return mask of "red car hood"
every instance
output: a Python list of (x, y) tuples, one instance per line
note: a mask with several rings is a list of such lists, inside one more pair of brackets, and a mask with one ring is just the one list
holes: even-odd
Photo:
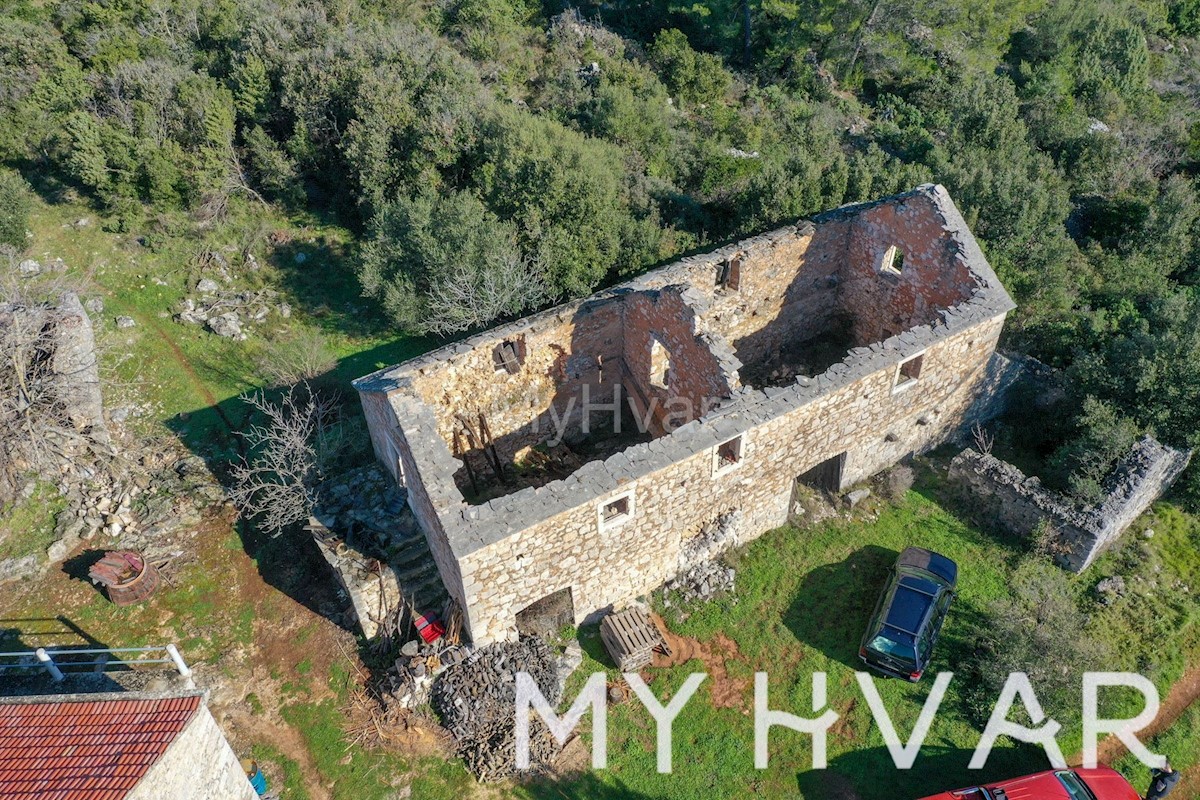
[[(1009, 800), (1070, 800), (1070, 796), (1053, 771), (1046, 771), (1041, 773), (985, 785), (986, 787), (1003, 789)], [(1098, 800), (1142, 800), (1140, 796), (1120, 774), (1106, 767), (1094, 769), (1074, 769), (1075, 773), (1083, 780)], [(928, 797), (922, 800), (960, 800), (961, 796), (952, 791)]]

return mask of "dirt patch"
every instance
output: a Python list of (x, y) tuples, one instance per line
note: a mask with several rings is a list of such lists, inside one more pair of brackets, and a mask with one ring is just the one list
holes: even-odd
[(668, 667), (683, 664), (694, 659), (701, 660), (711, 682), (710, 689), (713, 705), (719, 708), (733, 708), (748, 709), (747, 696), (751, 684), (748, 678), (731, 678), (727, 666), (729, 662), (745, 660), (738, 650), (736, 643), (723, 633), (718, 633), (708, 642), (703, 642), (691, 637), (680, 636), (670, 631), (658, 615), (652, 615), (652, 619), (663, 635), (671, 652), (671, 656), (655, 655), (652, 667)]
[[(1139, 740), (1145, 741), (1165, 731), (1194, 703), (1200, 698), (1200, 664), (1193, 664), (1177, 683), (1173, 685), (1167, 697), (1160, 707), (1158, 715), (1149, 726), (1138, 733)], [(1098, 744), (1098, 761), (1102, 764), (1113, 764), (1127, 753), (1127, 748), (1117, 737), (1110, 735)], [(1078, 753), (1069, 763), (1074, 766), (1082, 763), (1082, 753)], [(1185, 797), (1196, 796), (1184, 791), (1180, 794)], [(1200, 781), (1200, 774), (1192, 776), (1193, 781)], [(1187, 783), (1187, 773), (1183, 782)]]

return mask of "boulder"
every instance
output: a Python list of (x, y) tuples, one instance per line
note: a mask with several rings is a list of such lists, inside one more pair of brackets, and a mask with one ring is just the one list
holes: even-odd
[(197, 283), (196, 290), (198, 292), (205, 295), (211, 295), (216, 294), (219, 290), (219, 285), (214, 281), (205, 277)]
[(241, 321), (237, 312), (228, 312), (219, 316), (207, 318), (207, 327), (215, 334), (222, 337), (243, 340), (247, 337), (241, 328)]
[(118, 329), (128, 329), (136, 326), (136, 322), (132, 317), (126, 316), (118, 316), (116, 319), (116, 325)]
[(23, 277), (33, 277), (42, 273), (42, 266), (38, 261), (31, 259), (24, 259), (18, 265), (18, 273)]

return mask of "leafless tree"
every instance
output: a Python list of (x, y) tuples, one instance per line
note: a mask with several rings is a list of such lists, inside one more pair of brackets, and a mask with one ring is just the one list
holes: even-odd
[(980, 424), (977, 421), (972, 428), (972, 435), (977, 450), (981, 453), (986, 455), (991, 453), (993, 449), (995, 441), (995, 435), (989, 432)]
[(39, 282), (13, 277), (11, 269), (0, 272), (0, 505), (12, 499), (22, 475), (35, 472), (53, 475), (62, 464), (101, 463), (114, 455), (103, 426), (96, 352), (86, 315), (76, 296), (60, 281)]
[(461, 263), (449, 274), (439, 279), (430, 287), (427, 313), (424, 323), (427, 330), (436, 333), (447, 333), (464, 330), (491, 322), (497, 318), (539, 305), (547, 296), (546, 286), (533, 263), (515, 254), (485, 269), (476, 269)]
[(271, 402), (263, 391), (242, 398), (266, 419), (241, 434), (250, 446), (252, 456), (233, 466), (231, 498), (245, 514), (256, 519), (259, 526), (273, 535), (278, 535), (295, 523), (307, 520), (319, 501), (323, 483), (344, 445), (343, 430), (336, 399), (312, 390), (305, 382), (289, 389), (279, 402)]

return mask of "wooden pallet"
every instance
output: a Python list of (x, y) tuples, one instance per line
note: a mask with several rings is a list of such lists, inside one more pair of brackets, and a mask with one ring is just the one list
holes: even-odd
[(634, 607), (604, 617), (600, 624), (601, 638), (607, 652), (622, 672), (633, 672), (650, 664), (654, 651), (670, 656), (670, 651), (662, 635), (644, 610)]

